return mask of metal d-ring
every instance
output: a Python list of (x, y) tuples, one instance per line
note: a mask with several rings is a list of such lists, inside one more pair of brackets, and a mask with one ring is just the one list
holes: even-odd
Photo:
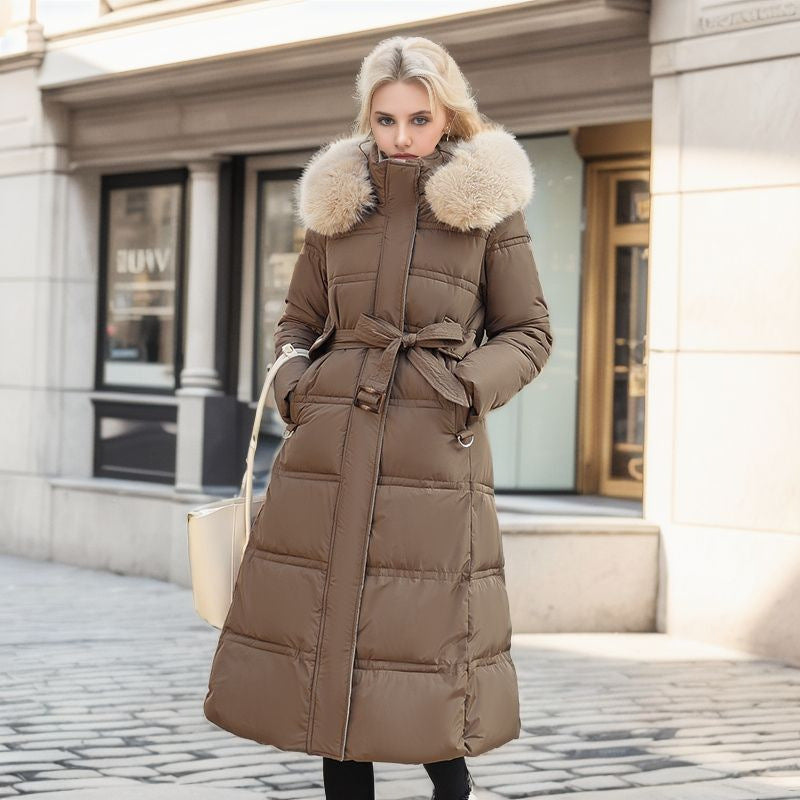
[(465, 444), (461, 437), (460, 431), (456, 436), (461, 446), (466, 448), (471, 446), (474, 442), (475, 435), (473, 432), (470, 436), (469, 443)]

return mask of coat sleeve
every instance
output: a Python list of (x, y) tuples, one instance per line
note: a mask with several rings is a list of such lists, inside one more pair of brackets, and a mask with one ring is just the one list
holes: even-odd
[[(279, 354), (283, 345), (289, 343), (307, 349), (322, 332), (328, 312), (327, 280), (324, 236), (309, 228), (306, 232), (303, 245), (295, 264), (285, 300), (285, 308), (274, 329), (275, 358)], [(290, 394), (294, 389), (303, 373), (310, 364), (309, 357), (297, 356), (288, 360), (278, 370), (272, 382), (277, 410), (284, 422), (290, 422), (289, 411)]]
[(549, 357), (553, 342), (548, 307), (544, 297), (533, 252), (531, 240), (523, 212), (519, 210), (496, 225), (488, 236), (484, 265), (485, 272), (484, 321), (487, 340), (454, 366), (454, 374), (464, 384), (471, 399), (472, 413), (481, 419), (490, 411), (505, 404), (540, 373)]

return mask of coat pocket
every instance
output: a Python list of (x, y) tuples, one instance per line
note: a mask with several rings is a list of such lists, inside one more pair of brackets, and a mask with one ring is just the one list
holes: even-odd
[(296, 427), (299, 422), (299, 415), (302, 405), (300, 398), (305, 394), (305, 386), (309, 375), (314, 365), (313, 361), (301, 375), (292, 391), (288, 395), (287, 408), (288, 406), (288, 418), (291, 425)]
[(305, 370), (300, 376), (298, 381), (294, 388), (293, 394), (300, 398), (304, 397), (307, 393), (313, 393), (317, 378), (327, 358), (330, 353), (324, 353), (312, 359), (310, 363)]
[(323, 331), (309, 347), (308, 358), (310, 360), (306, 368), (299, 377), (288, 397), (286, 408), (289, 419), (293, 425), (297, 426), (299, 409), (295, 398), (299, 398), (306, 394), (310, 386), (313, 377), (321, 366), (325, 353), (315, 357), (315, 353), (320, 349), (335, 331), (335, 326), (329, 317), (326, 321)]
[(331, 352), (329, 351), (318, 355), (308, 365), (302, 373), (289, 396), (288, 410), (290, 419), (295, 425), (300, 423), (303, 408), (310, 403), (316, 402), (312, 399), (309, 399), (308, 395), (313, 395), (315, 391), (317, 380)]
[(300, 379), (307, 371), (309, 367), (309, 360), (304, 356), (296, 356), (285, 362), (278, 370), (273, 379), (272, 387), (277, 411), (284, 422), (288, 423), (291, 418), (290, 402), (295, 388)]

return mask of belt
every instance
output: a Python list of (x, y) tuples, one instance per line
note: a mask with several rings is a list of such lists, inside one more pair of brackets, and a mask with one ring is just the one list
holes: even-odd
[(430, 351), (435, 350), (458, 355), (472, 344), (474, 332), (467, 334), (459, 323), (447, 320), (426, 325), (416, 332), (403, 331), (384, 319), (362, 312), (354, 328), (337, 328), (329, 341), (331, 350), (351, 346), (383, 348), (376, 369), (369, 379), (359, 385), (354, 398), (354, 404), (366, 410), (380, 413), (392, 372), (396, 355), (401, 348), (405, 349), (409, 361), (429, 384), (445, 399), (462, 406), (469, 407), (470, 403), (465, 387)]

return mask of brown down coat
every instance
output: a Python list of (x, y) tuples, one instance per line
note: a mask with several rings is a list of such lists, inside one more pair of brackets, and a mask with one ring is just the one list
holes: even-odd
[(276, 352), (287, 342), (311, 349), (309, 357), (295, 357), (280, 368), (273, 383), (278, 410), (292, 432), (276, 454), (264, 503), (254, 523), (212, 664), (204, 710), (207, 719), (236, 735), (280, 748), (339, 759), (418, 764), (483, 753), (520, 736), (518, 680), (510, 654), (511, 625), (485, 415), (507, 402), (540, 373), (553, 346), (549, 318), (522, 209), (533, 196), (534, 171), (526, 152), (513, 135), (497, 124), (467, 140), (440, 143), (432, 154), (412, 160), (378, 158), (377, 144), (359, 135), (331, 140), (311, 157), (295, 187), (298, 213), (307, 230), (275, 334)]

